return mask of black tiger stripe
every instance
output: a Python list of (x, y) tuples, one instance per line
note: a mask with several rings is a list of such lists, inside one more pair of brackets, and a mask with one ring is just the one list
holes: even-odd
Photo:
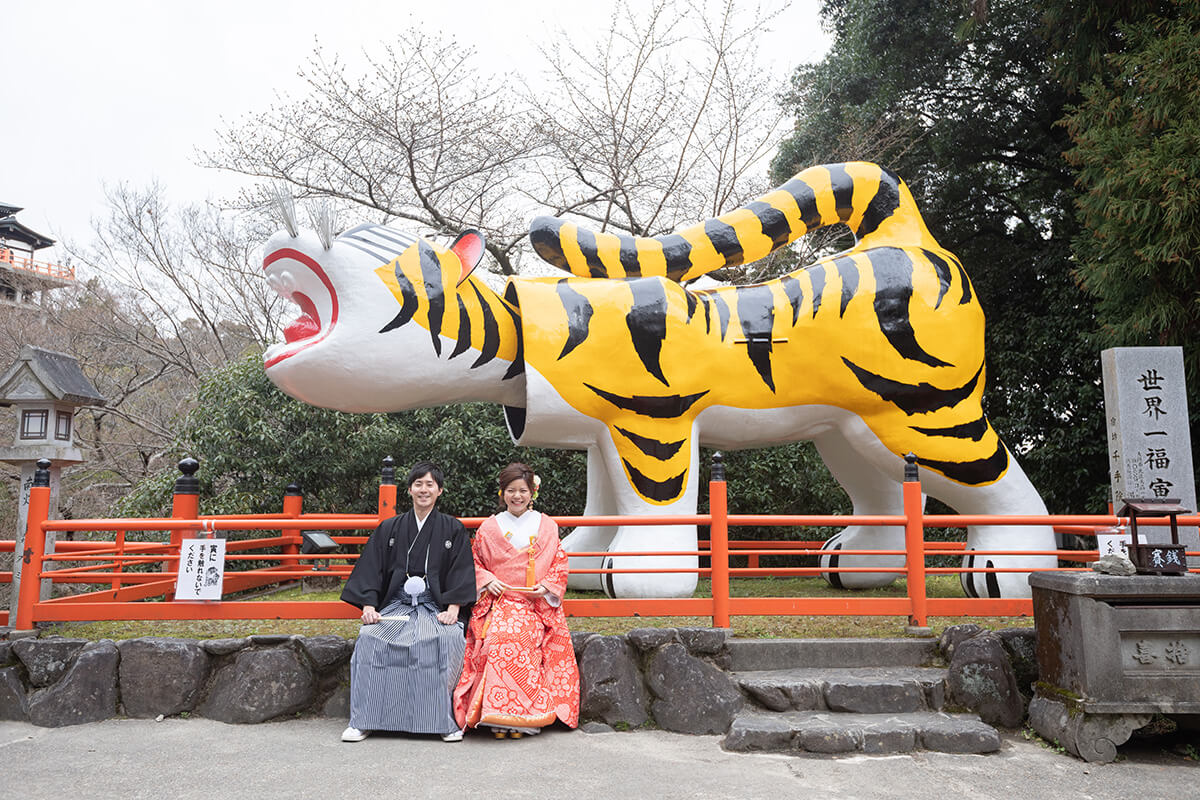
[(456, 295), (459, 312), (458, 338), (455, 347), (448, 360), (452, 359), (461, 354), (469, 349), (471, 343), (470, 338), (471, 327), (470, 318), (466, 307), (462, 299), (461, 295)]
[(627, 277), (632, 277), (641, 275), (640, 258), (636, 240), (632, 236), (621, 234), (619, 238), (619, 261)]
[(704, 221), (704, 231), (715, 249), (723, 258), (726, 266), (736, 266), (742, 264), (744, 260), (744, 254), (740, 239), (735, 229), (730, 225), (715, 218)]
[[(976, 573), (970, 572), (963, 572), (960, 578), (960, 582), (969, 598), (977, 599), (979, 596), (974, 584)], [(965, 563), (964, 565), (967, 570), (974, 569), (975, 555), (971, 554), (964, 559)]]
[[(990, 598), (998, 598), (1002, 597), (999, 585), (997, 573), (991, 572), (985, 573), (985, 580), (988, 596)], [(986, 568), (991, 569), (995, 569), (993, 561), (989, 559), (986, 562)]]
[(564, 278), (557, 282), (555, 288), (566, 313), (568, 325), (568, 337), (558, 358), (560, 360), (566, 356), (588, 337), (590, 321), (594, 312), (592, 305), (586, 296), (574, 290), (568, 283), (568, 279)]
[(584, 257), (589, 269), (590, 276), (594, 278), (607, 278), (607, 271), (599, 257), (595, 234), (591, 231), (583, 228), (577, 228), (577, 239), (581, 252)]
[(779, 188), (790, 194), (796, 202), (802, 221), (808, 232), (821, 226), (821, 218), (817, 206), (816, 197), (812, 188), (805, 182), (797, 178), (793, 178)]
[(669, 387), (669, 382), (663, 373), (660, 361), (662, 344), (666, 337), (667, 296), (660, 279), (648, 278), (628, 281), (633, 297), (633, 304), (625, 319), (635, 350), (647, 371), (665, 385)]
[(418, 244), (419, 262), (429, 306), (428, 315), (428, 327), (435, 352), (440, 357), (441, 351), (440, 332), (444, 321), (445, 301), (442, 277), (442, 266), (435, 250), (422, 239)]
[(713, 294), (712, 299), (717, 312), (720, 328), (720, 338), (723, 342), (726, 336), (730, 315), (729, 307), (720, 294)]
[(639, 435), (615, 425), (614, 429), (625, 437), (632, 443), (644, 454), (652, 458), (662, 461), (666, 461), (673, 457), (685, 443), (687, 439), (674, 442), (664, 442)]
[(780, 280), (780, 284), (791, 307), (792, 311), (792, 325), (795, 326), (798, 321), (801, 306), (804, 298), (802, 286), (796, 278), (790, 275), (785, 275)]
[(711, 314), (710, 301), (707, 294), (698, 294), (697, 297), (699, 301), (703, 304), (705, 323), (705, 331), (706, 335), (711, 334)]
[[(837, 569), (839, 565), (840, 557), (837, 553), (842, 546), (839, 541), (828, 550), (834, 553), (828, 557), (827, 569)], [(828, 572), (823, 574), (833, 588), (840, 589), (844, 588), (841, 578), (841, 572)], [(826, 550), (829, 543), (827, 540), (822, 546), (822, 550)]]
[(763, 381), (774, 394), (776, 388), (773, 381), (771, 357), (775, 299), (768, 285), (754, 285), (740, 288), (736, 291), (738, 313), (746, 339), (747, 355)]
[(986, 417), (982, 416), (975, 421), (953, 426), (933, 428), (910, 426), (912, 430), (931, 436), (939, 436), (980, 441), (990, 428)]
[(837, 215), (840, 221), (844, 223), (850, 219), (853, 213), (853, 203), (854, 181), (845, 168), (845, 164), (834, 164), (827, 167), (831, 180), (831, 188)]
[(519, 300), (515, 284), (509, 283), (506, 288), (504, 298), (504, 307), (512, 319), (514, 332), (516, 339), (516, 347), (514, 357), (501, 380), (509, 380), (518, 376), (524, 372), (523, 338), (523, 328), (519, 308)]
[(791, 228), (785, 213), (758, 199), (747, 204), (746, 208), (753, 212), (760, 222), (763, 235), (772, 241), (772, 251), (787, 244), (791, 239)]
[(855, 262), (849, 257), (835, 259), (833, 266), (837, 269), (841, 282), (841, 293), (839, 317), (844, 317), (848, 304), (858, 290), (859, 280), (859, 271)]
[(412, 320), (418, 307), (418, 303), (415, 286), (403, 272), (397, 263), (394, 274), (403, 299), (400, 310), (391, 322), (387, 323), (379, 332), (384, 333), (400, 327)]
[(499, 328), (494, 313), (476, 284), (472, 281), (470, 285), (478, 298), (482, 314), (482, 318), (484, 338), (479, 357), (471, 366), (472, 369), (482, 366), (495, 358), (500, 345)]
[(656, 481), (648, 477), (638, 470), (626, 460), (621, 459), (634, 486), (643, 497), (662, 502), (669, 501), (677, 497), (680, 493), (687, 474), (687, 470), (663, 481)]
[[(898, 382), (881, 376), (860, 367), (842, 356), (842, 360), (853, 373), (863, 387), (879, 396), (884, 400), (895, 405), (907, 414), (925, 413), (957, 405), (973, 393), (983, 372), (982, 364), (972, 378), (962, 386), (948, 389), (940, 389), (928, 383), (908, 384)], [(927, 463), (922, 459), (921, 464)]]
[(529, 235), (531, 243), (535, 250), (542, 259), (559, 268), (569, 271), (570, 268), (562, 248), (560, 239), (563, 220), (553, 217), (542, 216), (536, 218), (532, 221)]
[(1003, 443), (998, 441), (995, 451), (987, 458), (964, 462), (930, 460), (926, 458), (920, 459), (921, 466), (938, 471), (950, 479), (969, 485), (980, 485), (997, 480), (1008, 469), (1008, 453)]
[(939, 308), (942, 301), (950, 286), (952, 277), (948, 263), (934, 252), (927, 250), (922, 250), (923, 254), (929, 259), (935, 270), (939, 281), (939, 293), (935, 305), (935, 309)]
[(899, 208), (901, 200), (899, 188), (900, 184), (899, 176), (887, 169), (882, 169), (879, 186), (877, 191), (865, 210), (861, 221), (855, 234), (859, 240), (872, 233)]
[(936, 367), (953, 365), (928, 353), (917, 341), (909, 314), (909, 306), (912, 296), (913, 262), (907, 254), (895, 247), (869, 249), (866, 254), (872, 266), (876, 281), (874, 297), (874, 307), (881, 332), (898, 354), (905, 358)]
[(692, 268), (691, 255), (692, 245), (683, 237), (678, 234), (674, 233), (657, 237), (662, 246), (665, 261), (667, 277), (677, 281)]
[(822, 264), (807, 268), (806, 271), (810, 278), (812, 285), (813, 298), (812, 303), (812, 317), (815, 319), (821, 304), (826, 279), (825, 268)]
[(951, 260), (957, 268), (962, 286), (962, 292), (960, 301), (960, 305), (970, 303), (972, 298), (971, 284), (968, 276), (960, 261), (952, 254), (948, 254)]
[(685, 290), (685, 296), (687, 307), (687, 322), (691, 322), (696, 310), (698, 302), (697, 297), (690, 291)]
[(584, 386), (614, 406), (648, 417), (660, 419), (671, 419), (681, 417), (700, 399), (707, 394), (708, 390), (691, 395), (649, 396), (638, 395), (630, 396), (622, 396), (602, 390), (585, 382)]
[[(616, 597), (613, 574), (615, 573), (609, 572), (603, 573), (603, 579), (607, 597), (612, 598)], [(604, 561), (604, 569), (613, 570), (613, 559), (610, 557)]]

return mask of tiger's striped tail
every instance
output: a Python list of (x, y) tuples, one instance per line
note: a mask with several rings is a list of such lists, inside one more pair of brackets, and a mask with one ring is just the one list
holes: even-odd
[(740, 208), (671, 233), (655, 237), (641, 237), (592, 231), (555, 217), (538, 217), (531, 222), (530, 237), (534, 249), (543, 260), (581, 277), (614, 278), (657, 276), (679, 281), (689, 280), (721, 268), (754, 262), (814, 230), (844, 222), (856, 236), (855, 250), (878, 245), (915, 246), (935, 249), (939, 246), (927, 229), (908, 188), (895, 173), (869, 162), (851, 162), (807, 168), (774, 190)]

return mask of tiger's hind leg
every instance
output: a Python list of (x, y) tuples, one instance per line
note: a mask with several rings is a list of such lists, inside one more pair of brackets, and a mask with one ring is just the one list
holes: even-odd
[[(587, 450), (587, 493), (584, 516), (598, 516), (617, 514), (612, 485), (597, 447), (593, 446)], [(567, 553), (584, 552), (607, 552), (618, 529), (611, 526), (579, 526), (561, 541), (562, 547)], [(570, 589), (589, 591), (604, 591), (603, 575), (596, 573), (578, 574), (576, 570), (602, 568), (604, 559), (600, 556), (592, 557), (571, 557), (569, 561), (570, 572), (568, 583)]]
[[(894, 515), (903, 513), (902, 491), (899, 481), (903, 473), (903, 462), (896, 458), (894, 476), (864, 456), (863, 450), (841, 431), (834, 431), (813, 439), (818, 451), (833, 476), (849, 495), (855, 515)], [(898, 570), (904, 567), (904, 529), (899, 526), (873, 526), (851, 525), (836, 533), (825, 543), (819, 562), (823, 569), (870, 568), (893, 567)], [(823, 572), (822, 577), (834, 588), (857, 589), (875, 588), (888, 585), (902, 576), (902, 572)], [(899, 550), (895, 555), (857, 555), (844, 553), (849, 550)]]
[[(1011, 572), (962, 572), (959, 580), (969, 597), (1026, 598), (1032, 596), (1027, 576), (1033, 571), (1057, 568), (1056, 555), (992, 555), (970, 551), (1053, 551), (1057, 547), (1052, 527), (996, 524), (969, 527), (963, 568), (993, 570), (1005, 569), (1020, 570)], [(1010, 452), (1006, 472), (994, 483), (983, 486), (970, 486), (952, 481), (928, 470), (921, 470), (920, 476), (925, 490), (963, 515), (1043, 515), (1048, 512), (1042, 499)]]

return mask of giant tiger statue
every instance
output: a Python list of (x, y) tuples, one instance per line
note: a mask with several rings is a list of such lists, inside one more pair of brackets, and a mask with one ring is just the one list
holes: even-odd
[[(282, 390), (306, 403), (352, 412), (391, 411), (469, 401), (499, 402), (516, 444), (588, 450), (587, 515), (677, 515), (697, 512), (699, 446), (734, 449), (810, 439), (861, 515), (900, 514), (904, 454), (917, 454), (925, 492), (965, 514), (1045, 514), (1045, 505), (981, 410), (984, 381), (984, 316), (963, 266), (928, 231), (904, 182), (873, 163), (844, 163), (810, 168), (747, 206), (665, 236), (641, 238), (593, 232), (555, 218), (537, 218), (530, 239), (541, 257), (564, 270), (562, 277), (509, 279), (502, 297), (471, 273), (483, 254), (482, 235), (468, 230), (448, 248), (393, 228), (364, 224), (331, 239), (290, 227), (269, 240), (264, 261), (268, 282), (302, 311), (264, 358), (267, 374)], [(722, 267), (755, 261), (814, 229), (844, 222), (857, 238), (854, 247), (762, 284), (691, 290), (682, 282)], [(695, 526), (577, 528), (564, 543), (570, 552), (695, 551)], [(902, 555), (851, 555), (845, 550), (903, 550), (902, 528), (850, 526), (829, 539), (821, 558), (822, 567), (903, 567)], [(571, 585), (620, 597), (691, 595), (695, 573), (575, 575)], [(1055, 538), (1048, 527), (989, 525), (969, 529), (967, 550), (1052, 550)], [(963, 586), (970, 596), (1029, 596), (1024, 572), (964, 573)], [(572, 559), (573, 568), (695, 568), (695, 556), (608, 556)], [(1027, 570), (1055, 567), (1054, 556), (974, 556), (967, 552), (966, 565)], [(860, 589), (890, 583), (899, 573), (824, 573), (835, 586)]]

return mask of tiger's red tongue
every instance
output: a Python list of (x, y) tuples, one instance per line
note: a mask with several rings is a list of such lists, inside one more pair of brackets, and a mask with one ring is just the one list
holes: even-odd
[(319, 316), (314, 305), (310, 299), (302, 293), (296, 292), (291, 299), (300, 306), (301, 312), (299, 317), (284, 327), (283, 332), (285, 341), (290, 343), (311, 337), (319, 333), (320, 329)]

